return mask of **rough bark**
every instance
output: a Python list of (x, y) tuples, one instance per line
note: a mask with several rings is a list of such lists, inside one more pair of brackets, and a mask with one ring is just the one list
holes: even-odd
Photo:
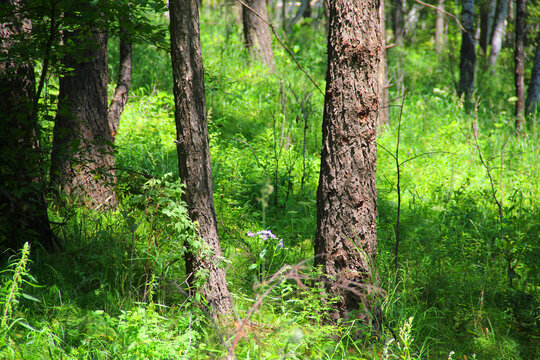
[(53, 134), (53, 147), (51, 155), (51, 184), (70, 196), (84, 201), (86, 205), (93, 208), (115, 206), (116, 202), (114, 188), (116, 181), (115, 163), (112, 145), (114, 138), (108, 123), (107, 112), (107, 33), (95, 27), (64, 32), (64, 44), (74, 44), (62, 61), (67, 71), (60, 79), (58, 107)]
[(109, 106), (107, 115), (110, 131), (114, 142), (114, 139), (117, 133), (121, 116), (128, 99), (128, 95), (131, 83), (132, 67), (132, 43), (128, 38), (125, 30), (121, 29), (120, 46), (119, 70), (117, 83), (114, 95)]
[(537, 39), (537, 43), (531, 76), (528, 88), (526, 101), (525, 104), (525, 113), (529, 124), (535, 123), (534, 117), (536, 115), (539, 98), (540, 88), (540, 32)]
[(315, 265), (322, 265), (326, 277), (326, 290), (329, 296), (338, 298), (338, 304), (330, 315), (331, 319), (346, 318), (354, 311), (360, 309), (360, 302), (369, 307), (365, 290), (370, 288), (374, 274), (369, 262), (377, 251), (376, 225), (377, 193), (375, 180), (376, 162), (376, 126), (380, 108), (380, 80), (379, 75), (382, 52), (382, 34), (380, 28), (379, 0), (335, 0), (330, 3), (327, 82), (323, 120), (323, 142), (319, 185), (317, 195), (317, 229), (315, 243)]
[(198, 232), (203, 244), (201, 248), (194, 248), (189, 243), (186, 259), (186, 269), (188, 276), (188, 283), (193, 291), (195, 283), (195, 274), (202, 271), (209, 272), (205, 284), (199, 289), (208, 303), (216, 313), (222, 315), (229, 314), (232, 309), (232, 300), (226, 283), (225, 272), (221, 265), (222, 255), (217, 230), (217, 224), (213, 198), (213, 191), (207, 126), (203, 66), (200, 41), (198, 9), (196, 0), (169, 0), (170, 12), (171, 56), (173, 69), (178, 161), (180, 177), (185, 185), (184, 199), (188, 206), (188, 211), (191, 219), (198, 224)]
[(441, 10), (437, 12), (435, 27), (435, 50), (437, 54), (441, 54), (443, 49), (444, 43), (444, 27), (445, 21), (443, 12), (445, 7), (444, 4), (444, 0), (438, 0), (438, 9)]
[(496, 4), (496, 0), (484, 0), (481, 6), (480, 11), (480, 33), (479, 44), (482, 50), (484, 55), (487, 55), (487, 50), (491, 39), (495, 14)]
[[(273, 72), (275, 68), (270, 29), (267, 23), (263, 19), (268, 21), (266, 2), (265, 0), (245, 0), (246, 5), (248, 5), (250, 9), (249, 9), (242, 5), (242, 10), (244, 33), (244, 37), (246, 46), (254, 58), (258, 59), (267, 66)], [(254, 10), (258, 15), (253, 12)]]
[(474, 0), (462, 0), (462, 8), (461, 21), (462, 25), (466, 31), (462, 31), (462, 39), (460, 61), (460, 79), (458, 93), (459, 96), (464, 95), (466, 105), (469, 105), (474, 89), (474, 77), (476, 58), (474, 32)]
[(502, 40), (504, 36), (506, 25), (505, 23), (508, 11), (508, 4), (507, 0), (497, 0), (496, 13), (495, 19), (493, 25), (493, 29), (491, 39), (491, 45), (490, 54), (488, 60), (488, 66), (492, 68), (492, 72), (498, 58), (502, 45)]
[(32, 22), (21, 17), (20, 8), (21, 2), (17, 0), (1, 0), (0, 5), (7, 13), (1, 13), (0, 28), (0, 128), (0, 174), (0, 236), (1, 256), (5, 256), (4, 249), (19, 250), (26, 241), (38, 242), (47, 250), (53, 250), (53, 240), (47, 213), (47, 209), (44, 196), (42, 156), (39, 139), (39, 127), (34, 107), (36, 102), (35, 79), (33, 63), (29, 56), (19, 51), (25, 48), (24, 42), (30, 40)]
[(515, 115), (516, 119), (515, 122), (516, 132), (519, 133), (522, 131), (525, 119), (524, 118), (525, 93), (524, 78), (524, 60), (525, 56), (524, 51), (526, 12), (526, 0), (516, 0), (515, 47), (514, 57), (515, 63), (515, 88), (517, 100), (516, 102)]

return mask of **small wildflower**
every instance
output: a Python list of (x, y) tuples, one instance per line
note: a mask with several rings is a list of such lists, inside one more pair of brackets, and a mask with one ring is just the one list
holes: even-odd
[(253, 237), (255, 234), (252, 232), (250, 231), (245, 234), (249, 237)]
[(283, 248), (283, 239), (280, 239), (280, 240), (277, 245), (277, 248)]

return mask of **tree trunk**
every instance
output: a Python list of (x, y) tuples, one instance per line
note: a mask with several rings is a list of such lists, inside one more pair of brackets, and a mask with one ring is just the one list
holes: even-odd
[(53, 250), (53, 239), (47, 214), (47, 209), (44, 196), (43, 171), (43, 159), (39, 139), (40, 131), (34, 107), (36, 103), (35, 79), (33, 63), (29, 54), (21, 53), (21, 49), (28, 48), (31, 39), (32, 25), (30, 21), (21, 17), (19, 0), (0, 0), (1, 9), (10, 11), (8, 23), (0, 23), (0, 125), (0, 171), (2, 175), (0, 182), (0, 243), (2, 247), (0, 254), (4, 254), (5, 249), (19, 250), (26, 241), (37, 241), (47, 250)]
[(516, 96), (517, 98), (515, 112), (516, 120), (515, 124), (518, 135), (522, 130), (525, 119), (524, 118), (525, 91), (524, 82), (524, 60), (525, 56), (524, 51), (526, 12), (526, 0), (516, 0), (516, 13), (515, 44), (515, 51), (514, 55), (515, 61), (515, 84)]
[(484, 0), (480, 10), (481, 11), (480, 20), (480, 35), (479, 44), (482, 50), (484, 55), (488, 55), (487, 50), (491, 40), (495, 13), (496, 4), (496, 0)]
[(244, 2), (249, 6), (250, 10), (244, 6), (242, 7), (243, 15), (244, 36), (246, 46), (254, 58), (258, 59), (267, 66), (272, 73), (275, 69), (274, 58), (272, 50), (272, 43), (269, 25), (262, 19), (268, 21), (266, 2), (265, 0), (245, 0)]
[(377, 125), (379, 129), (383, 129), (385, 126), (390, 125), (389, 108), (390, 104), (389, 103), (388, 77), (387, 70), (388, 70), (387, 61), (386, 42), (385, 35), (386, 31), (385, 2), (386, 1), (382, 0), (379, 6), (379, 14), (381, 22), (381, 32), (382, 34), (381, 39), (382, 43), (381, 60), (381, 68), (379, 72), (380, 82), (380, 97), (379, 116)]
[(462, 39), (460, 63), (460, 80), (458, 94), (460, 96), (464, 95), (466, 107), (470, 107), (471, 96), (472, 96), (474, 89), (474, 76), (476, 59), (474, 33), (474, 0), (462, 0), (462, 10), (461, 23), (466, 31), (462, 31)]
[(445, 7), (444, 4), (444, 0), (438, 0), (438, 9), (441, 10), (437, 12), (435, 27), (435, 50), (437, 54), (441, 54), (443, 49), (444, 43), (444, 27), (445, 21), (444, 16), (445, 16), (443, 12)]
[(504, 36), (506, 25), (505, 23), (507, 15), (508, 5), (507, 0), (497, 0), (496, 14), (492, 33), (490, 54), (488, 60), (488, 67), (492, 68), (492, 73), (494, 72), (494, 68), (501, 49), (502, 44), (502, 40)]
[(379, 0), (335, 0), (330, 3), (327, 82), (322, 130), (323, 136), (320, 177), (317, 195), (317, 229), (315, 243), (315, 265), (322, 265), (326, 278), (326, 290), (330, 298), (338, 297), (338, 303), (330, 315), (331, 319), (347, 318), (352, 311), (359, 310), (361, 303), (369, 307), (365, 290), (372, 288), (368, 284), (373, 283), (374, 273), (369, 260), (377, 253), (376, 223), (377, 205), (377, 194), (375, 178), (376, 164), (376, 126), (381, 104), (380, 99), (380, 76), (382, 49), (382, 33), (380, 27)]
[(128, 95), (131, 83), (132, 67), (132, 44), (125, 29), (121, 29), (120, 44), (120, 48), (119, 71), (116, 89), (108, 109), (108, 121), (113, 140), (113, 142), (117, 133), (121, 116), (128, 99)]
[(415, 2), (407, 13), (404, 25), (403, 36), (409, 40), (413, 42), (415, 41), (417, 25), (420, 17), (421, 6)]
[(186, 267), (190, 288), (194, 289), (196, 276), (204, 271), (209, 273), (204, 285), (199, 289), (210, 306), (220, 315), (229, 314), (232, 310), (232, 300), (226, 283), (225, 272), (221, 265), (222, 254), (218, 237), (216, 216), (214, 206), (212, 180), (207, 127), (203, 66), (200, 41), (198, 9), (196, 0), (169, 0), (170, 11), (171, 55), (173, 69), (178, 161), (180, 177), (185, 185), (184, 199), (188, 206), (188, 211), (191, 219), (198, 224), (198, 232), (203, 244), (200, 248), (194, 248), (192, 244), (187, 244)]
[(394, 41), (397, 46), (401, 46), (403, 43), (404, 32), (405, 16), (405, 4), (404, 0), (393, 0), (393, 9), (392, 13), (393, 21), (393, 25)]
[(537, 109), (539, 99), (540, 87), (540, 32), (537, 38), (537, 43), (532, 71), (528, 89), (527, 96), (525, 104), (525, 111), (529, 125), (529, 126), (535, 123), (535, 117)]
[[(85, 204), (90, 207), (108, 207), (115, 206), (116, 202), (114, 189), (116, 181), (115, 163), (112, 144), (114, 140), (107, 118), (107, 34), (101, 30), (94, 28), (64, 32), (64, 42), (67, 52), (62, 63), (68, 71), (60, 79), (58, 107), (53, 134), (53, 147), (51, 157), (51, 184), (70, 196), (84, 199)], [(67, 48), (67, 44), (74, 44), (74, 48)]]

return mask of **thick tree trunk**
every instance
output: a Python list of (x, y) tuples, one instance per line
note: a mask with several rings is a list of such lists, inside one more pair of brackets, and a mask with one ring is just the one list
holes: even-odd
[(526, 0), (516, 0), (516, 17), (515, 40), (515, 51), (514, 55), (515, 63), (515, 84), (516, 96), (517, 98), (515, 111), (516, 123), (515, 121), (516, 131), (518, 134), (522, 131), (524, 122), (525, 89), (524, 82), (524, 60), (525, 56), (524, 51), (526, 12)]
[(443, 49), (444, 43), (444, 30), (445, 20), (444, 16), (445, 16), (443, 12), (445, 7), (444, 4), (444, 0), (438, 0), (438, 9), (435, 26), (435, 50), (437, 54), (441, 54)]
[(64, 33), (64, 44), (75, 44), (75, 48), (67, 49), (68, 53), (64, 58), (63, 63), (68, 72), (60, 78), (58, 109), (53, 134), (53, 147), (51, 157), (51, 184), (71, 196), (84, 199), (85, 204), (90, 207), (110, 207), (116, 204), (114, 187), (116, 182), (115, 162), (112, 144), (114, 140), (107, 118), (107, 34), (96, 28)]
[(0, 171), (2, 175), (0, 179), (0, 254), (4, 254), (5, 249), (19, 250), (26, 241), (37, 241), (47, 250), (53, 250), (52, 234), (47, 214), (47, 209), (44, 196), (42, 156), (39, 145), (39, 128), (35, 108), (35, 79), (33, 63), (27, 54), (20, 53), (26, 40), (30, 41), (32, 24), (29, 20), (21, 18), (19, 0), (1, 0), (0, 5), (4, 11), (11, 7), (10, 22), (0, 23), (0, 95)]
[(493, 29), (491, 39), (491, 45), (490, 54), (488, 60), (488, 65), (493, 71), (502, 46), (502, 40), (504, 36), (506, 25), (506, 19), (508, 11), (508, 0), (497, 0), (496, 14), (495, 19), (493, 25)]
[(128, 99), (128, 95), (131, 83), (132, 67), (132, 45), (131, 40), (128, 39), (126, 31), (121, 28), (120, 47), (119, 72), (115, 92), (108, 109), (108, 121), (113, 140), (117, 133), (121, 116)]
[[(270, 29), (268, 25), (264, 20), (268, 21), (266, 2), (265, 0), (245, 0), (244, 2), (249, 6), (250, 10), (244, 6), (242, 7), (244, 32), (245, 43), (252, 56), (258, 59), (267, 66), (273, 72), (275, 68)], [(254, 10), (258, 15), (253, 12)]]
[(186, 269), (190, 288), (194, 289), (196, 275), (205, 272), (209, 272), (205, 284), (199, 289), (210, 306), (220, 315), (229, 314), (232, 310), (232, 300), (228, 289), (224, 270), (221, 266), (222, 254), (218, 237), (216, 216), (214, 206), (212, 180), (207, 127), (203, 66), (200, 41), (198, 9), (196, 0), (169, 0), (170, 11), (171, 55), (174, 81), (175, 115), (177, 134), (177, 147), (180, 177), (185, 185), (184, 199), (188, 205), (188, 211), (191, 219), (198, 224), (198, 232), (203, 244), (200, 248), (193, 248), (192, 244), (187, 244)]
[(535, 123), (535, 117), (537, 110), (539, 98), (540, 88), (540, 32), (537, 38), (537, 43), (532, 71), (527, 93), (527, 96), (525, 104), (525, 113), (529, 124)]
[(474, 0), (462, 0), (462, 8), (461, 23), (466, 31), (462, 31), (462, 38), (460, 62), (460, 80), (458, 94), (460, 96), (464, 95), (466, 105), (468, 108), (474, 89), (474, 76), (476, 59), (474, 33)]
[(377, 193), (375, 180), (376, 162), (376, 126), (381, 106), (379, 73), (383, 47), (379, 7), (380, 2), (373, 0), (335, 0), (330, 3), (327, 82), (323, 123), (323, 142), (319, 185), (317, 195), (317, 229), (315, 243), (315, 265), (322, 265), (326, 276), (326, 290), (329, 296), (338, 298), (338, 303), (331, 315), (331, 319), (346, 318), (352, 311), (359, 310), (361, 302), (369, 307), (365, 291), (374, 280), (374, 273), (369, 260), (377, 253), (376, 223), (377, 205)]
[(481, 11), (480, 18), (480, 35), (479, 44), (482, 50), (484, 55), (487, 55), (487, 50), (492, 36), (493, 26), (495, 14), (496, 4), (496, 0), (484, 0), (480, 10)]

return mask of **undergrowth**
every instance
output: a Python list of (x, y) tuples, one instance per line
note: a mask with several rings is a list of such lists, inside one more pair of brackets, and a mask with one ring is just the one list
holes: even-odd
[[(202, 11), (201, 32), (206, 75), (206, 88), (215, 203), (229, 286), (234, 297), (236, 324), (245, 323), (241, 332), (218, 327), (199, 299), (190, 298), (185, 290), (184, 243), (193, 237), (193, 228), (181, 199), (182, 187), (178, 181), (172, 95), (160, 73), (171, 66), (165, 53), (146, 48), (136, 56), (134, 83), (117, 138), (119, 209), (113, 212), (95, 212), (79, 208), (49, 209), (64, 250), (48, 256), (36, 249), (33, 264), (27, 247), (4, 268), (0, 295), (2, 312), (0, 357), (19, 359), (195, 359), (224, 358), (233, 346), (237, 358), (344, 359), (540, 359), (539, 198), (538, 137), (530, 132), (517, 140), (512, 133), (512, 106), (502, 94), (511, 94), (510, 81), (499, 81), (512, 72), (504, 67), (494, 80), (479, 76), (476, 112), (467, 115), (451, 81), (457, 60), (448, 56), (439, 63), (429, 39), (422, 38), (405, 52), (389, 50), (390, 76), (397, 82), (402, 72), (406, 91), (400, 134), (401, 235), (398, 272), (393, 268), (397, 199), (395, 162), (391, 155), (397, 145), (399, 107), (391, 107), (391, 126), (379, 130), (377, 179), (379, 196), (378, 223), (379, 254), (374, 261), (384, 295), (378, 299), (383, 321), (377, 326), (355, 321), (331, 325), (325, 322), (325, 306), (319, 289), (311, 283), (318, 275), (312, 267), (323, 97), (276, 43), (276, 74), (251, 61), (242, 44), (241, 29), (230, 10), (223, 8)], [(286, 42), (302, 65), (324, 90), (325, 54), (324, 24), (299, 24)], [(285, 264), (298, 265), (297, 277), (277, 276)], [(404, 95), (391, 87), (390, 99)], [(478, 137), (473, 133), (473, 122), (478, 121)]]

